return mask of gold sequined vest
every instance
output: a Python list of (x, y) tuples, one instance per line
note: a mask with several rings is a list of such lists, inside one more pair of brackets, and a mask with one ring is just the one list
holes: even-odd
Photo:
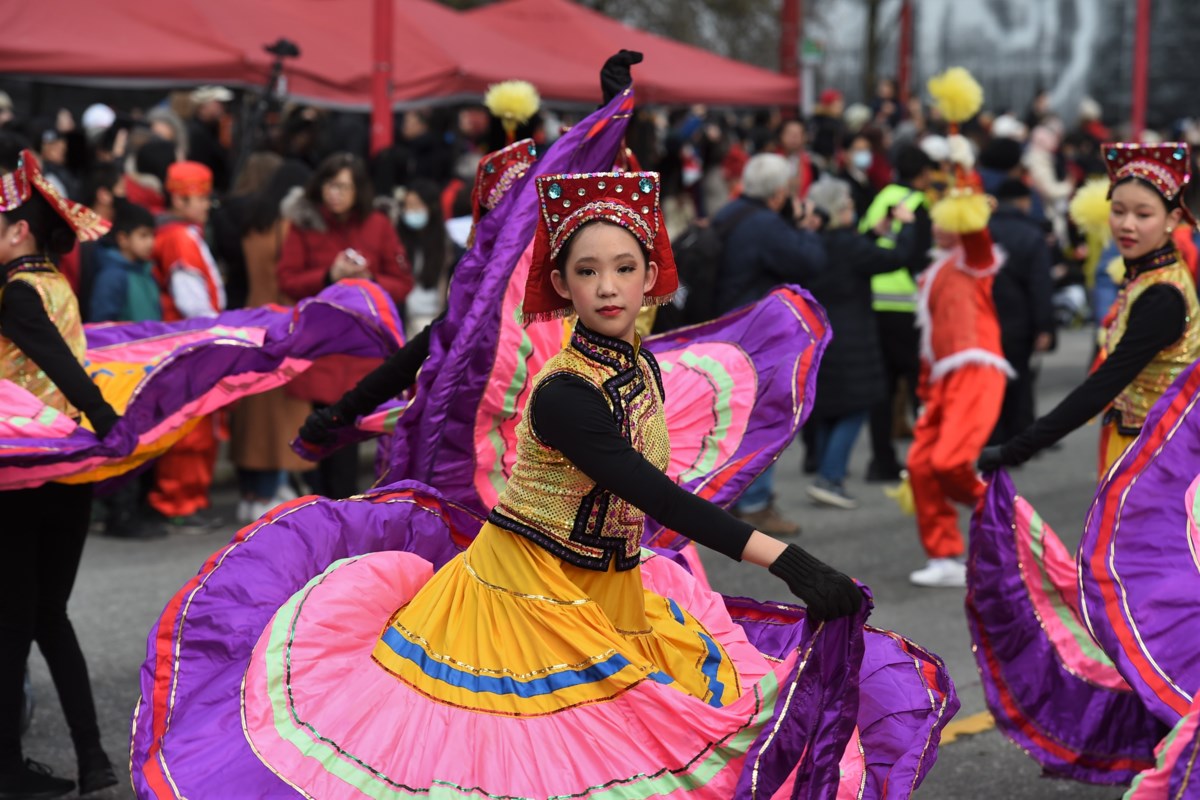
[(1125, 333), (1131, 309), (1144, 292), (1154, 286), (1165, 284), (1178, 289), (1186, 304), (1185, 329), (1173, 344), (1162, 350), (1114, 400), (1112, 408), (1118, 415), (1118, 427), (1124, 432), (1136, 433), (1141, 429), (1151, 408), (1180, 373), (1200, 356), (1200, 304), (1197, 300), (1194, 281), (1186, 266), (1172, 250), (1163, 260), (1170, 260), (1165, 266), (1152, 264), (1128, 278), (1117, 299), (1117, 309), (1112, 321), (1101, 338), (1104, 352), (1111, 354)]
[[(82, 363), (86, 352), (86, 342), (78, 302), (67, 280), (50, 262), (39, 257), (21, 259), (7, 266), (6, 286), (19, 280), (33, 287), (38, 293), (49, 318), (58, 330), (74, 356)], [(42, 369), (8, 338), (0, 334), (0, 379), (9, 380), (37, 397), (43, 404), (70, 416), (78, 417), (79, 413), (68, 401)]]
[(670, 449), (664, 414), (661, 377), (655, 358), (639, 346), (595, 334), (579, 322), (565, 348), (549, 360), (534, 380), (534, 389), (517, 429), (517, 455), (513, 472), (488, 519), (497, 526), (527, 538), (571, 564), (588, 569), (607, 570), (614, 559), (616, 570), (630, 570), (639, 564), (644, 512), (599, 486), (568, 461), (562, 453), (542, 441), (533, 429), (530, 412), (540, 387), (552, 377), (567, 374), (583, 378), (601, 391), (624, 438), (655, 467), (664, 471), (669, 463)]

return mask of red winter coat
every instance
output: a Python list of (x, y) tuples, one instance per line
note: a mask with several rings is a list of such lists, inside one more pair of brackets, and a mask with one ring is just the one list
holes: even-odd
[[(284, 212), (290, 227), (283, 244), (277, 268), (279, 289), (294, 301), (313, 296), (329, 285), (329, 271), (338, 254), (349, 247), (364, 256), (374, 280), (386, 291), (400, 309), (413, 285), (413, 276), (397, 234), (387, 217), (379, 212), (372, 212), (364, 219), (336, 220), (322, 208), (318, 209), (302, 196), (294, 196), (285, 201)], [(379, 360), (348, 356), (331, 356), (319, 360), (288, 386), (289, 394), (326, 405), (335, 402), (362, 377), (379, 364)]]

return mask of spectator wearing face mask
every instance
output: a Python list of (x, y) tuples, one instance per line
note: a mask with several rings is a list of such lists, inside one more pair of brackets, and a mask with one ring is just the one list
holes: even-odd
[(410, 261), (416, 285), (405, 299), (407, 324), (410, 334), (419, 331), (434, 319), (443, 307), (450, 266), (452, 249), (449, 245), (443, 216), (440, 189), (436, 183), (427, 179), (413, 179), (404, 196), (397, 232)]
[(842, 155), (840, 168), (837, 173), (837, 177), (848, 185), (854, 206), (856, 217), (863, 217), (871, 205), (876, 193), (869, 174), (874, 160), (873, 148), (870, 139), (861, 133), (847, 137)]

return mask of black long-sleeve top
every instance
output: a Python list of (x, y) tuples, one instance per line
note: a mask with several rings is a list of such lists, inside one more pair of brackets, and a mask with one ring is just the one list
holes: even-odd
[(1186, 305), (1178, 290), (1168, 285), (1157, 285), (1147, 289), (1132, 306), (1125, 332), (1117, 346), (1100, 367), (1053, 409), (1020, 434), (1002, 446), (1001, 455), (1003, 463), (1021, 464), (1039, 451), (1053, 444), (1097, 415), (1114, 400), (1161, 351), (1179, 339), (1186, 326)]
[(383, 403), (411, 387), (415, 382), (418, 371), (428, 355), (431, 323), (370, 373), (365, 376), (336, 403), (336, 410), (344, 419), (351, 420), (370, 412)]
[(739, 560), (754, 529), (719, 507), (683, 489), (638, 453), (622, 435), (610, 409), (598, 389), (583, 379), (572, 375), (556, 375), (540, 386), (527, 413), (532, 414), (531, 423), (539, 438), (562, 453), (567, 459), (597, 484), (638, 508), (663, 525), (735, 560)]
[(71, 404), (88, 417), (97, 433), (103, 438), (119, 418), (76, 358), (47, 313), (38, 292), (29, 284), (18, 279), (11, 279), (6, 284), (0, 300), (0, 333), (15, 344), (44, 372)]

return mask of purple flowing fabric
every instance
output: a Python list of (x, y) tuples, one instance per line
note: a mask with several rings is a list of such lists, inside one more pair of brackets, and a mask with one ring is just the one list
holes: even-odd
[[(313, 359), (335, 353), (378, 358), (396, 350), (402, 342), (402, 327), (391, 299), (370, 281), (347, 281), (330, 287), (292, 308), (273, 306), (227, 312), (215, 317), (170, 323), (146, 322), (87, 326), (87, 359), (85, 366), (117, 409), (125, 408), (120, 421), (102, 442), (89, 430), (72, 425), (66, 436), (24, 436), (31, 426), (0, 424), (0, 485), (0, 491), (95, 473), (108, 477), (137, 465), (136, 457), (195, 418), (229, 404), (240, 397), (282, 385), (309, 366)], [(16, 393), (15, 387), (0, 381), (0, 391)]]
[[(262, 764), (241, 734), (241, 682), (256, 641), (279, 607), (333, 562), (364, 553), (393, 550), (415, 553), (439, 568), (467, 546), (483, 519), (416, 482), (404, 482), (340, 502), (307, 496), (284, 504), (242, 531), (208, 559), (199, 574), (173, 597), (149, 635), (131, 741), (132, 780), (138, 797), (227, 797), (233, 787), (239, 797), (296, 797), (294, 790)], [(959, 705), (941, 662), (898, 636), (862, 626), (867, 612), (810, 630), (800, 607), (737, 598), (726, 600), (732, 617), (763, 655), (781, 659), (797, 647), (804, 656), (784, 684), (770, 723), (747, 756), (738, 797), (772, 797), (776, 789), (799, 776), (791, 797), (832, 797), (839, 789), (838, 765), (857, 726), (866, 773), (856, 797), (908, 798), (935, 761), (938, 735)]]
[(137, 797), (297, 797), (296, 793), (261, 763), (241, 734), (240, 685), (256, 641), (277, 610), (297, 591), (336, 560), (371, 552), (399, 549), (416, 554), (440, 568), (464, 547), (482, 522), (475, 514), (409, 482), (341, 502), (306, 496), (282, 505), (240, 532), (205, 563), (199, 574), (173, 597), (148, 635), (146, 660), (140, 671), (141, 694), (134, 712), (131, 748), (132, 780)]
[(1200, 701), (1195, 701), (1188, 712), (1157, 748), (1157, 761), (1154, 769), (1137, 776), (1124, 800), (1200, 800)]
[(1037, 761), (1047, 774), (1091, 783), (1124, 785), (1153, 764), (1154, 747), (1165, 731), (1088, 635), (1076, 607), (1073, 563), (1066, 549), (1017, 492), (1008, 474), (1000, 470), (992, 478), (982, 508), (972, 517), (968, 569), (967, 618), (986, 701), (1000, 731)]
[[(857, 798), (909, 798), (934, 766), (942, 730), (961, 706), (943, 660), (894, 632), (865, 626), (858, 674), (859, 694), (856, 718), (864, 774)], [(766, 604), (747, 598), (725, 597), (725, 602), (732, 619), (741, 627), (754, 647), (769, 657), (782, 658), (799, 645), (805, 611), (799, 606), (777, 603)]]
[(1190, 710), (1200, 684), (1200, 538), (1197, 534), (1197, 479), (1200, 467), (1200, 361), (1183, 372), (1153, 408), (1140, 434), (1101, 481), (1087, 520), (1077, 563), (1084, 615), (1093, 636), (1151, 712), (1170, 727)]

